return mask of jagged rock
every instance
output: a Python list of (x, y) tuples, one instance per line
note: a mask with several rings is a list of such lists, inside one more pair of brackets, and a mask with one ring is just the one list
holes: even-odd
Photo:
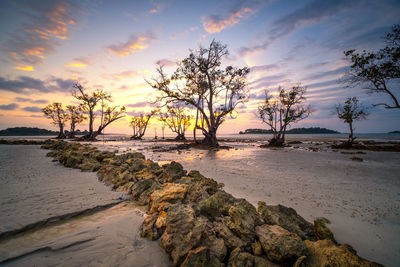
[(254, 206), (247, 201), (243, 199), (237, 201), (234, 205), (230, 207), (228, 212), (230, 217), (227, 217), (227, 226), (241, 239), (246, 243), (250, 244), (253, 242), (255, 235), (255, 227), (264, 224), (263, 220), (256, 210)]
[(228, 263), (227, 267), (253, 267), (254, 265), (254, 256), (247, 252), (242, 252), (240, 248), (236, 248), (231, 252)]
[(256, 256), (254, 256), (254, 267), (279, 267), (281, 266), (270, 261), (264, 257)]
[(204, 200), (199, 203), (200, 212), (204, 215), (211, 219), (222, 216), (226, 216), (229, 214), (229, 210), (234, 203), (235, 202), (235, 198), (231, 195), (227, 193), (224, 191), (219, 191), (214, 194), (208, 198)]
[(305, 243), (309, 254), (303, 262), (304, 266), (316, 267), (319, 266), (361, 266), (366, 267), (379, 266), (383, 266), (376, 263), (370, 262), (358, 256), (354, 250), (350, 246), (346, 245), (341, 245), (337, 246), (334, 242), (328, 239), (327, 239), (314, 242), (306, 240)]
[(194, 209), (189, 205), (176, 204), (169, 207), (167, 212), (166, 225), (165, 230), (161, 237), (161, 245), (165, 250), (166, 252), (170, 254), (175, 266), (180, 265), (185, 259), (190, 250), (191, 250), (198, 246), (202, 238), (203, 232), (206, 227), (206, 219), (201, 217), (196, 218)]
[(327, 223), (331, 223), (330, 222), (328, 219), (324, 218), (317, 218), (314, 222), (314, 230), (316, 237), (320, 240), (327, 239), (332, 240), (335, 244), (336, 242), (336, 240), (334, 238), (334, 236), (330, 229), (326, 226)]
[(208, 178), (200, 174), (199, 171), (195, 170), (193, 170), (188, 173), (188, 177), (191, 177), (192, 181), (203, 186), (206, 191), (211, 195), (217, 192), (219, 190), (217, 189), (222, 189), (224, 185), (223, 183), (219, 183), (214, 180), (210, 178)]
[(151, 179), (148, 179), (144, 180), (140, 180), (133, 185), (131, 189), (132, 199), (133, 199), (139, 202), (139, 204), (143, 205), (148, 204), (150, 196), (153, 192), (161, 187), (161, 185), (157, 182)]
[(79, 165), (79, 168), (83, 171), (87, 171), (94, 172), (100, 169), (101, 167), (101, 165), (97, 160), (89, 158), (90, 159), (84, 159), (82, 163), (82, 164)]
[(286, 207), (282, 205), (278, 205), (274, 206), (270, 205), (266, 205), (266, 203), (259, 201), (258, 204), (257, 210), (267, 224), (274, 225), (278, 225), (289, 231), (298, 235), (303, 239), (315, 240), (314, 228), (312, 224), (308, 222), (303, 218), (292, 208)]
[(165, 211), (161, 211), (158, 215), (157, 222), (156, 220), (155, 225), (157, 229), (161, 229), (165, 228), (166, 224), (166, 220), (167, 214)]
[(136, 172), (140, 171), (145, 168), (146, 168), (145, 164), (144, 164), (142, 159), (136, 158), (131, 158), (133, 159), (129, 159), (125, 162), (128, 164), (128, 171), (133, 173)]
[(305, 254), (306, 248), (304, 243), (299, 236), (288, 231), (280, 226), (276, 225), (268, 225), (267, 224), (260, 226), (256, 227), (256, 234), (259, 239), (264, 252), (270, 260), (279, 262), (292, 261), (294, 262), (297, 258)]
[(141, 227), (141, 237), (146, 237), (150, 239), (151, 240), (157, 240), (160, 236), (160, 234), (155, 226), (156, 220), (157, 222), (158, 215), (159, 214), (155, 213), (146, 216)]
[(211, 255), (209, 251), (210, 250), (203, 246), (190, 251), (181, 266), (182, 267), (190, 267), (194, 266), (199, 267), (220, 267), (224, 266), (215, 256)]
[(160, 189), (153, 192), (150, 196), (149, 207), (150, 205), (150, 213), (157, 211), (165, 210), (168, 206), (184, 199), (188, 189), (188, 185), (184, 184), (168, 183), (164, 183)]
[(195, 203), (197, 204), (198, 202), (208, 198), (209, 196), (209, 195), (202, 185), (196, 183), (192, 184), (194, 183), (190, 184), (189, 183), (188, 191), (186, 195), (185, 201), (188, 203)]
[(244, 247), (248, 244), (247, 243), (243, 241), (231, 231), (223, 220), (220, 220), (213, 222), (213, 232), (215, 232), (216, 236), (222, 238), (224, 241), (225, 246), (230, 250), (232, 250), (237, 247)]
[(162, 166), (163, 171), (163, 175), (159, 178), (161, 183), (168, 182), (172, 182), (186, 175), (186, 170), (184, 170), (182, 165), (181, 164), (174, 161), (173, 160), (170, 164), (166, 164)]

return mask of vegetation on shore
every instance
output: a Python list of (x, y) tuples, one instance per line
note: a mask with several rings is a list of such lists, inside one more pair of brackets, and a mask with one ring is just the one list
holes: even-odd
[[(286, 131), (286, 134), (339, 134), (340, 132), (332, 130), (325, 128), (315, 127), (311, 127), (309, 128), (294, 128)], [(244, 131), (239, 132), (239, 134), (272, 134), (273, 132), (272, 130), (260, 129), (256, 128), (254, 129), (247, 129)]]
[(160, 239), (160, 245), (170, 255), (174, 266), (326, 266), (381, 266), (359, 257), (350, 246), (337, 244), (332, 233), (326, 225), (327, 220), (318, 219), (312, 224), (306, 221), (293, 209), (281, 205), (271, 206), (259, 201), (257, 209), (244, 199), (237, 199), (223, 190), (223, 185), (194, 171), (187, 172), (179, 163), (173, 162), (160, 166), (155, 162), (145, 159), (144, 155), (136, 152), (118, 155), (114, 152), (100, 151), (89, 145), (59, 141), (46, 141), (42, 148), (53, 150), (47, 154), (67, 167), (77, 168), (83, 171), (97, 171), (99, 179), (119, 190), (124, 190), (132, 196), (132, 200), (146, 208), (147, 214), (141, 228), (141, 236), (154, 240)]
[(14, 128), (9, 128), (2, 130), (0, 130), (0, 136), (56, 136), (60, 133), (58, 131), (54, 131), (45, 129), (41, 129), (36, 127), (12, 127)]

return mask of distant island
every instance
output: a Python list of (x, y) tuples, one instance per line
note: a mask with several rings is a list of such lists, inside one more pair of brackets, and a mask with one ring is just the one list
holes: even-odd
[(394, 131), (388, 132), (388, 134), (400, 134), (400, 131), (396, 131), (398, 130)]
[[(309, 128), (297, 128), (291, 129), (286, 132), (286, 134), (339, 134), (340, 132), (324, 128), (316, 127), (311, 127)], [(239, 134), (273, 134), (272, 130), (260, 129), (256, 128), (254, 129), (247, 129), (243, 132), (244, 131), (240, 131)]]
[[(36, 127), (15, 127), (11, 128), (8, 128), (4, 130), (0, 130), (0, 136), (51, 136), (58, 135), (58, 131), (54, 131), (45, 129), (41, 129)], [(83, 135), (88, 133), (87, 130), (83, 131), (77, 130), (75, 135)], [(64, 132), (68, 133), (68, 130)]]

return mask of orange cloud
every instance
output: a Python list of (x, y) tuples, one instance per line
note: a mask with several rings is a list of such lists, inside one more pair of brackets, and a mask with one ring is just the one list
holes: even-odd
[(155, 40), (155, 37), (150, 33), (148, 33), (143, 35), (137, 36), (131, 35), (127, 42), (111, 45), (107, 47), (107, 50), (112, 53), (122, 57), (127, 56), (136, 51), (145, 49), (149, 46), (151, 42)]
[(17, 70), (30, 71), (34, 71), (34, 67), (32, 66), (17, 66), (13, 68)]
[(66, 67), (83, 68), (87, 67), (90, 63), (89, 59), (88, 58), (80, 57), (81, 58), (76, 58), (71, 61), (73, 62), (68, 63), (65, 65)]
[(127, 78), (131, 78), (137, 76), (138, 73), (134, 71), (124, 71), (126, 72), (122, 72), (111, 74), (102, 74), (101, 77), (108, 80), (116, 80), (116, 81)]
[(235, 12), (231, 12), (229, 13), (227, 18), (220, 18), (219, 16), (213, 15), (207, 17), (209, 18), (202, 17), (204, 30), (205, 29), (208, 33), (215, 33), (219, 32), (228, 27), (230, 27), (236, 24), (244, 17), (255, 12), (256, 11), (252, 9), (247, 7), (244, 7)]

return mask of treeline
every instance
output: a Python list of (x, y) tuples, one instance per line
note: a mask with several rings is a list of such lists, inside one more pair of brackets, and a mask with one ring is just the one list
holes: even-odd
[[(309, 128), (296, 128), (288, 130), (287, 129), (287, 134), (339, 134), (340, 132), (324, 128), (316, 127), (311, 127)], [(256, 128), (254, 129), (247, 129), (243, 132), (244, 131), (239, 132), (239, 134), (273, 134), (273, 130), (260, 129)]]
[(51, 136), (58, 135), (58, 133), (59, 132), (50, 130), (37, 128), (38, 127), (15, 127), (11, 128), (8, 128), (4, 130), (0, 130), (0, 136)]

